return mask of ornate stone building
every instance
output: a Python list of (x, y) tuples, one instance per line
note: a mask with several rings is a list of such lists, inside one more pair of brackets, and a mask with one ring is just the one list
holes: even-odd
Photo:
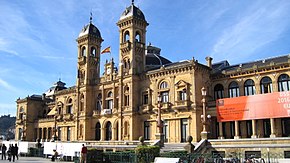
[(203, 106), (201, 89), (206, 87), (207, 93), (206, 97), (207, 113), (212, 116), (207, 121), (208, 139), (232, 139), (276, 137), (290, 136), (290, 120), (287, 115), (279, 118), (265, 117), (261, 119), (222, 121), (218, 122), (216, 100), (223, 98), (237, 98), (241, 96), (246, 96), (276, 92), (289, 91), (290, 87), (289, 70), (290, 56), (286, 55), (269, 59), (236, 65), (231, 65), (226, 61), (212, 64), (212, 58), (206, 57), (207, 64), (203, 65), (193, 58), (186, 61), (172, 62), (161, 56), (161, 49), (150, 45), (146, 46), (146, 28), (148, 24), (142, 11), (132, 3), (122, 14), (117, 24), (119, 28), (120, 38), (118, 65), (112, 60), (105, 63), (104, 74), (100, 74), (100, 58), (102, 38), (99, 30), (91, 21), (81, 31), (77, 39), (78, 51), (76, 86), (66, 88), (64, 83), (59, 81), (43, 95), (32, 95), (17, 101), (16, 139), (21, 140), (34, 141), (39, 138), (47, 142), (53, 138), (63, 141), (97, 141), (138, 140), (139, 136), (143, 136), (147, 140), (155, 140), (158, 132), (157, 122), (158, 104), (158, 95), (161, 95), (161, 115), (163, 126), (164, 140), (171, 143), (184, 142), (190, 134), (195, 142), (201, 140)]

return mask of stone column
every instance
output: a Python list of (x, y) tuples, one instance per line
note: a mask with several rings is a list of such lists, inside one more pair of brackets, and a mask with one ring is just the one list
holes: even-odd
[(105, 128), (101, 128), (101, 139), (99, 140), (104, 141), (105, 139)]
[(223, 123), (221, 122), (219, 122), (219, 135), (218, 139), (224, 139), (223, 132)]
[(256, 125), (256, 120), (253, 119), (252, 122), (252, 134), (251, 138), (257, 138), (257, 137), (256, 130), (257, 132)]
[(239, 121), (235, 121), (235, 134), (234, 139), (239, 139), (240, 138), (239, 133)]
[(271, 129), (271, 133), (270, 138), (275, 138), (276, 137), (275, 128), (275, 119), (274, 118), (270, 118)]
[(112, 141), (115, 141), (116, 139), (116, 134), (115, 136), (116, 132), (116, 128), (113, 128), (112, 126)]

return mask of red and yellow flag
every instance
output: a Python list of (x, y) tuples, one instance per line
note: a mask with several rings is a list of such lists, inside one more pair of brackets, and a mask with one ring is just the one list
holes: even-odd
[(111, 47), (110, 46), (106, 48), (101, 51), (101, 54), (107, 53), (111, 53)]

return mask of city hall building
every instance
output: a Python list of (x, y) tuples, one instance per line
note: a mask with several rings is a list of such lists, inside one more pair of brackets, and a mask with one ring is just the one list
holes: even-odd
[[(206, 127), (208, 140), (245, 140), (250, 141), (268, 138), (274, 140), (290, 136), (290, 77), (290, 54), (258, 61), (252, 61), (231, 66), (227, 61), (212, 63), (212, 58), (206, 57), (206, 64), (201, 64), (193, 57), (188, 60), (176, 62), (172, 62), (161, 55), (161, 49), (150, 44), (146, 46), (146, 32), (148, 24), (142, 11), (132, 3), (122, 14), (117, 24), (119, 31), (119, 61), (112, 60), (108, 61), (104, 65), (100, 65), (102, 38), (100, 30), (90, 21), (81, 31), (77, 39), (77, 67), (76, 86), (66, 88), (63, 81), (57, 81), (54, 85), (41, 95), (33, 95), (17, 100), (16, 139), (28, 141), (39, 139), (43, 141), (49, 141), (53, 139), (61, 141), (87, 141), (96, 142), (133, 141), (142, 136), (147, 140), (156, 140), (159, 130), (157, 121), (158, 117), (158, 110), (160, 111), (165, 142), (170, 143), (186, 142), (188, 135), (192, 136), (195, 143), (202, 139), (201, 134), (204, 124)], [(100, 66), (104, 66), (104, 73), (100, 75)], [(202, 95), (202, 88), (206, 89), (206, 95)], [(205, 105), (206, 114), (202, 113)]]

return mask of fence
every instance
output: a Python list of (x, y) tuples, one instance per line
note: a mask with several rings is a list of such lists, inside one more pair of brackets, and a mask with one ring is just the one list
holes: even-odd
[[(205, 153), (207, 154), (188, 154), (184, 152), (170, 152), (168, 153), (162, 153), (161, 152), (160, 157), (174, 158), (180, 158), (180, 163), (225, 163), (223, 162), (232, 163), (238, 163), (246, 161), (248, 159), (248, 162), (253, 161), (251, 162), (264, 163), (278, 163), (278, 160), (282, 158), (283, 160), (284, 156), (282, 154), (272, 153), (266, 154), (262, 154), (260, 158), (256, 158), (254, 157), (250, 158), (245, 158), (245, 155), (241, 153), (237, 153), (235, 156), (227, 157), (229, 158), (224, 158), (218, 155)], [(154, 162), (155, 157), (154, 156), (146, 155), (138, 156), (134, 153), (118, 152), (107, 152), (103, 153), (103, 162), (114, 163), (150, 163)]]

